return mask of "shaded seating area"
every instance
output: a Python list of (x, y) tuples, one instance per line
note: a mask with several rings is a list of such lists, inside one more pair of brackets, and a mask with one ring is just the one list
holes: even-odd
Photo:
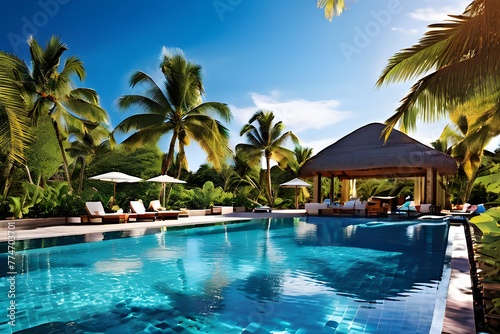
[(156, 212), (152, 212), (152, 211), (147, 212), (144, 206), (142, 201), (130, 201), (130, 208), (132, 213), (129, 216), (129, 221), (155, 221), (157, 216)]
[(460, 204), (455, 206), (452, 210), (442, 210), (441, 213), (443, 214), (455, 216), (473, 216), (478, 214), (476, 211), (479, 209), (478, 205), (472, 205), (468, 203), (463, 203), (465, 204)]
[(411, 217), (420, 215), (419, 208), (417, 210), (417, 207), (414, 200), (406, 200), (402, 205), (398, 206), (396, 210), (392, 211), (391, 210), (391, 215), (400, 215), (408, 217)]
[(367, 215), (366, 206), (366, 202), (359, 199), (352, 199), (341, 205), (332, 205), (325, 209), (320, 209), (319, 212), (322, 215), (343, 215), (341, 214), (348, 215), (360, 215), (364, 216)]
[(88, 222), (95, 223), (128, 223), (129, 214), (125, 213), (106, 213), (104, 208), (101, 202), (86, 202), (85, 206), (88, 214)]
[(313, 178), (313, 185), (314, 189), (312, 202), (317, 203), (321, 202), (323, 195), (321, 191), (322, 177), (331, 178), (330, 199), (334, 198), (333, 190), (334, 178), (338, 178), (342, 183), (341, 202), (347, 202), (350, 197), (357, 197), (349, 192), (349, 182), (358, 179), (369, 179), (404, 178), (414, 180), (414, 200), (418, 207), (424, 204), (445, 207), (445, 193), (440, 184), (440, 176), (456, 174), (458, 167), (457, 162), (450, 156), (421, 143), (394, 128), (386, 140), (382, 135), (385, 125), (381, 123), (370, 123), (350, 133), (324, 149), (307, 161), (300, 170), (299, 176), (303, 178)]
[[(155, 200), (151, 201), (148, 208), (149, 210), (153, 210), (156, 214), (157, 219), (163, 220), (170, 219), (178, 219), (181, 212), (180, 210), (166, 210), (166, 208), (162, 207), (159, 200)], [(187, 215), (187, 212), (183, 213)]]

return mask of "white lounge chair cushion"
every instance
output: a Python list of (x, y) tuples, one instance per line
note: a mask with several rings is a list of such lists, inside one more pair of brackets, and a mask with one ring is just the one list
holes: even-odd
[(101, 215), (105, 215), (106, 213), (103, 206), (101, 202), (86, 202), (86, 209), (90, 215), (97, 215), (95, 216)]
[(154, 200), (150, 202), (149, 207), (151, 209), (155, 211), (165, 211), (166, 209), (166, 208), (161, 206), (161, 204), (159, 200)]
[(140, 214), (142, 214), (146, 213), (146, 210), (143, 203), (140, 201), (130, 201), (130, 205), (133, 212)]

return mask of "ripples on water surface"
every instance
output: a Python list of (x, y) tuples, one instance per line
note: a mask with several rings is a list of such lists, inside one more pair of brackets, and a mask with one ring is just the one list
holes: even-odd
[[(446, 223), (421, 224), (417, 221), (409, 222), (384, 223), (361, 219), (331, 219), (309, 217), (306, 221), (295, 219), (265, 219), (243, 223), (221, 224), (200, 228), (181, 228), (88, 235), (56, 240), (38, 240), (16, 245), (17, 249), (60, 243), (68, 245), (24, 250), (16, 252), (16, 327), (10, 327), (7, 316), (0, 319), (0, 332), (21, 331), (37, 327), (42, 332), (103, 333), (165, 333), (172, 332), (239, 333), (243, 332), (262, 333), (429, 333), (443, 270), (448, 233)], [(9, 300), (6, 293), (0, 296), (0, 309), (7, 310)], [(3, 270), (0, 284), (7, 292), (9, 275)], [(1, 263), (7, 263), (6, 255), (2, 254)]]

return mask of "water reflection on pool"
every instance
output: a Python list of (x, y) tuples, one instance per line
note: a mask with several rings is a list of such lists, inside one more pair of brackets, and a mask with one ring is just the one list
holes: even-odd
[[(223, 223), (197, 228), (175, 227), (158, 230), (143, 230), (139, 233), (117, 232), (83, 236), (28, 241), (17, 245), (18, 249), (45, 246), (51, 247), (28, 249), (16, 252), (16, 327), (9, 326), (7, 316), (0, 320), (0, 332), (11, 332), (38, 327), (42, 333), (52, 329), (77, 333), (103, 332), (108, 333), (157, 333), (180, 332), (238, 333), (245, 332), (260, 333), (429, 333), (435, 313), (436, 301), (447, 282), (441, 282), (444, 268), (448, 267), (449, 259), (446, 255), (448, 228), (447, 222), (384, 222), (365, 219), (311, 217), (290, 219), (262, 219), (241, 223)], [(6, 310), (10, 301), (6, 293), (0, 296), (0, 308)], [(9, 276), (6, 271), (0, 273), (2, 286), (7, 287)], [(5, 252), (0, 260), (7, 263)]]

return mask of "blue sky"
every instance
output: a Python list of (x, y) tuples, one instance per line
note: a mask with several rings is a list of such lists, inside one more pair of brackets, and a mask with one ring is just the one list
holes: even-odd
[[(231, 146), (244, 141), (238, 132), (254, 112), (260, 109), (269, 110), (301, 139), (304, 146), (313, 148), (315, 153), (356, 129), (371, 122), (384, 122), (393, 112), (413, 82), (374, 88), (377, 79), (392, 54), (417, 42), (426, 30), (427, 25), (445, 19), (447, 14), (460, 14), (469, 2), (462, 0), (407, 0), (349, 1), (348, 10), (331, 22), (325, 19), (322, 10), (316, 7), (316, 0), (287, 1), (283, 0), (201, 0), (194, 2), (176, 0), (152, 1), (108, 0), (23, 0), (7, 2), (0, 14), (0, 49), (17, 54), (28, 62), (30, 56), (26, 39), (31, 33), (42, 45), (53, 35), (59, 35), (69, 48), (65, 55), (75, 55), (83, 61), (87, 74), (86, 80), (77, 86), (94, 88), (100, 96), (102, 105), (110, 115), (112, 128), (125, 118), (140, 111), (132, 108), (124, 112), (117, 109), (116, 101), (121, 95), (140, 92), (129, 88), (128, 81), (133, 71), (145, 71), (161, 83), (162, 75), (158, 68), (162, 47), (183, 49), (187, 59), (202, 66), (207, 101), (223, 102), (229, 104), (235, 119), (228, 125), (231, 131)], [(446, 121), (419, 125), (418, 130), (410, 135), (426, 145), (438, 138)], [(187, 151), (190, 169), (194, 170), (205, 161), (205, 156), (193, 142)], [(167, 148), (166, 140), (159, 146), (164, 152)], [(495, 149), (500, 141), (496, 140), (489, 147)]]

